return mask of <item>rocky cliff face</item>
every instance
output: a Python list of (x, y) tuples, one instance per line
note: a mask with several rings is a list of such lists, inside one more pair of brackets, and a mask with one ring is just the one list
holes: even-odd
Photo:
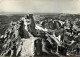
[(9, 27), (5, 32), (5, 34), (0, 37), (3, 39), (4, 39), (2, 49), (4, 49), (0, 51), (3, 51), (1, 53), (2, 55), (6, 55), (13, 47), (13, 46), (17, 44), (18, 43), (15, 43), (20, 41), (19, 37), (20, 38), (19, 34), (19, 30), (18, 32), (20, 26), (18, 22), (11, 22)]
[[(27, 22), (22, 19), (18, 21), (16, 22), (11, 21), (13, 22), (11, 22), (9, 27), (5, 32), (5, 34), (1, 36), (1, 41), (3, 38), (3, 45), (1, 45), (1, 50), (0, 54), (3, 55), (8, 55), (6, 54), (10, 55), (11, 53), (11, 57), (13, 55), (19, 56), (18, 55), (25, 56), (29, 55), (27, 56), (31, 55), (29, 56), (34, 55), (34, 42), (36, 38), (34, 39), (30, 33), (25, 29), (25, 25), (24, 22)], [(20, 52), (21, 52), (21, 53), (20, 54)]]

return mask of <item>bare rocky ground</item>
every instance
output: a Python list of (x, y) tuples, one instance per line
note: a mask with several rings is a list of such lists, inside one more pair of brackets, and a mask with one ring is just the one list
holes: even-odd
[[(32, 56), (34, 55), (34, 42), (37, 38), (34, 39), (34, 37), (28, 39), (21, 39), (23, 43), (23, 45), (22, 46), (19, 46), (20, 48), (22, 48), (21, 54), (24, 57), (30, 55)], [(4, 31), (6, 31), (7, 28), (8, 28), (8, 26), (7, 27), (5, 27), (6, 25), (5, 26), (3, 25), (3, 26), (1, 26), (2, 28), (1, 31), (5, 33)], [(14, 16), (13, 19), (15, 19), (16, 20), (17, 17)], [(49, 16), (49, 17), (46, 17), (46, 20), (47, 18), (52, 18)], [(13, 41), (13, 37), (11, 36)], [(78, 28), (79, 31), (80, 29)], [(6, 20), (7, 22), (8, 20)], [(7, 25), (9, 25), (8, 23)], [(15, 35), (17, 35), (16, 33)], [(58, 42), (55, 40), (56, 42)], [(6, 24), (6, 23), (3, 23)], [(3, 31), (3, 30), (5, 30)], [(6, 18), (5, 18), (6, 19)], [(64, 18), (65, 19), (65, 18)], [(3, 21), (4, 22), (4, 21)], [(2, 23), (1, 23), (2, 24)], [(15, 30), (16, 31), (16, 30)], [(10, 35), (9, 36), (10, 36)], [(11, 41), (10, 41), (11, 42)], [(17, 49), (18, 50), (18, 49)], [(60, 57), (61, 57), (61, 56)], [(73, 56), (72, 57), (73, 57)]]

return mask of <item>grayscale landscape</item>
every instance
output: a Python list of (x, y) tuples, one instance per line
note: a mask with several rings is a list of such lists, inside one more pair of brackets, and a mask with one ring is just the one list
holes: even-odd
[(30, 56), (58, 56), (58, 57), (62, 56), (79, 55), (80, 55), (80, 14), (75, 14), (59, 13), (38, 13), (34, 14), (6, 14), (0, 15), (0, 55), (3, 56), (11, 56), (9, 57), (16, 56), (18, 57), (23, 56), (21, 57)]

